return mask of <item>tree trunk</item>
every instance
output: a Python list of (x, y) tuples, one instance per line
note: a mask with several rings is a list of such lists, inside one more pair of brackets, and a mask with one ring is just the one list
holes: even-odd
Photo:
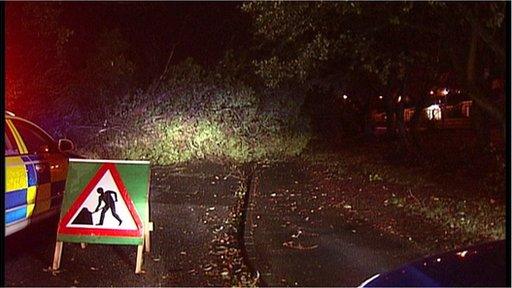
[[(458, 53), (449, 53), (453, 68), (456, 72), (463, 86), (463, 88), (468, 94), (474, 105), (480, 106), (485, 112), (499, 123), (505, 125), (506, 121), (504, 111), (501, 107), (493, 103), (488, 99), (486, 97), (485, 92), (482, 91), (475, 82), (478, 54), (478, 37), (479, 35), (476, 27), (472, 27), (472, 34), (468, 45), (470, 48), (469, 53), (467, 58), (463, 58), (457, 57)], [(457, 50), (456, 46), (451, 49)]]
[(386, 122), (386, 137), (390, 139), (394, 138), (395, 136), (394, 115), (393, 102), (393, 95), (388, 94), (385, 98), (385, 102)]
[[(424, 95), (418, 97), (420, 98), (416, 101), (415, 106), (414, 114), (412, 116), (410, 122), (410, 132), (413, 144), (418, 149), (420, 149), (420, 142), (418, 138), (418, 128), (421, 117), (421, 113), (422, 113), (428, 98)], [(423, 91), (419, 91), (418, 93), (424, 93)]]
[(490, 128), (490, 124), (487, 118), (485, 111), (479, 106), (476, 104), (472, 110), (472, 123), (477, 135), (477, 144), (479, 148), (483, 151), (487, 151), (490, 146), (491, 137)]
[(401, 103), (397, 103), (397, 106), (395, 111), (396, 115), (396, 119), (397, 135), (401, 141), (404, 141), (404, 145), (407, 142), (406, 131), (405, 123), (404, 118), (404, 108), (403, 101), (399, 102)]
[(373, 140), (375, 136), (374, 133), (372, 117), (371, 110), (371, 97), (368, 97), (362, 111), (363, 115), (363, 132), (366, 140), (371, 141)]
[(472, 121), (477, 135), (477, 141), (478, 145), (482, 151), (487, 151), (490, 144), (490, 125), (487, 113), (484, 112), (490, 112), (487, 105), (482, 105), (482, 101), (477, 101), (477, 99), (487, 100), (485, 94), (483, 93), (484, 89), (478, 89), (479, 85), (476, 83), (481, 81), (476, 80), (478, 44), (478, 31), (474, 25), (471, 38), (466, 74), (466, 86), (470, 88), (469, 91), (470, 96), (474, 99), (476, 105), (473, 105)]

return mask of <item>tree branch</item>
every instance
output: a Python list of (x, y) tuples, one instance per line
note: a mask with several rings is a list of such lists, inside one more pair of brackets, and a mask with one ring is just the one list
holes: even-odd
[(503, 48), (500, 44), (492, 38), (491, 33), (484, 28), (485, 26), (481, 22), (477, 15), (470, 9), (464, 5), (457, 5), (458, 8), (462, 15), (465, 15), (465, 19), (475, 30), (478, 35), (488, 46), (500, 59), (502, 61), (504, 61), (506, 56), (505, 50)]

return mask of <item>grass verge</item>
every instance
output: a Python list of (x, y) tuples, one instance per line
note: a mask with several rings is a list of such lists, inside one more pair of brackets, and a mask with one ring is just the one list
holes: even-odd
[[(489, 170), (477, 171), (478, 165), (471, 163), (472, 159), (463, 153), (458, 153), (458, 157), (465, 157), (470, 159), (460, 159), (456, 163), (449, 157), (437, 159), (440, 165), (430, 165), (433, 161), (413, 165), (406, 162), (394, 163), (386, 159), (386, 146), (360, 144), (356, 147), (346, 147), (333, 151), (328, 149), (313, 151), (302, 155), (301, 159), (319, 171), (325, 171), (318, 182), (326, 182), (331, 187), (343, 186), (346, 194), (342, 197), (357, 199), (352, 201), (358, 203), (359, 218), (374, 222), (374, 226), (408, 239), (414, 239), (417, 245), (427, 252), (452, 249), (473, 244), (505, 238), (505, 202), (504, 177), (494, 177), (491, 182), (488, 174)], [(501, 163), (483, 168), (498, 167), (490, 171), (496, 175), (503, 172), (499, 167)], [(353, 186), (353, 192), (347, 192), (348, 186)], [(461, 165), (468, 163), (474, 164), (470, 166)], [(442, 164), (443, 170), (437, 169)]]

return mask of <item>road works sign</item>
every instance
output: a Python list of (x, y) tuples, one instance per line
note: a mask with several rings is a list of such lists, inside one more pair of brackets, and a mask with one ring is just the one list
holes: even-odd
[(127, 161), (105, 160), (70, 159), (69, 163), (67, 180), (57, 233), (57, 241), (53, 268), (58, 269), (60, 262), (60, 257), (62, 249), (62, 242), (69, 242), (80, 243), (85, 247), (85, 243), (139, 245), (140, 254), (138, 250), (136, 273), (140, 271), (142, 256), (142, 246), (146, 244), (146, 251), (149, 251), (149, 231), (152, 230), (152, 225), (149, 221), (149, 193), (150, 163), (146, 161)]

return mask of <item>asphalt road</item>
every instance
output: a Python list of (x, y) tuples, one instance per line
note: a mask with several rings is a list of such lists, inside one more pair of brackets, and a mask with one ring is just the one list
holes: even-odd
[[(226, 232), (229, 223), (233, 218), (233, 209), (240, 200), (234, 193), (240, 186), (239, 180), (223, 167), (210, 164), (202, 164), (197, 166), (175, 167), (153, 167), (150, 199), (151, 217), (155, 230), (152, 234), (152, 252), (144, 255), (143, 275), (134, 275), (136, 246), (106, 245), (89, 245), (83, 250), (79, 244), (64, 243), (61, 267), (57, 274), (50, 271), (55, 243), (56, 219), (6, 238), (5, 245), (5, 286), (235, 286), (229, 276), (239, 269), (238, 260), (228, 259), (230, 254), (236, 254), (236, 243), (229, 243)], [(422, 255), (410, 243), (375, 230), (370, 226), (358, 221), (348, 221), (340, 211), (345, 209), (338, 205), (343, 196), (319, 187), (311, 179), (311, 172), (296, 163), (287, 163), (264, 168), (261, 172), (256, 193), (252, 195), (247, 229), (253, 235), (247, 244), (251, 265), (260, 272), (263, 279), (269, 286), (355, 286), (374, 274), (386, 271)]]
[(250, 258), (261, 274), (264, 281), (270, 286), (356, 286), (375, 274), (390, 270), (404, 263), (421, 256), (420, 252), (406, 241), (380, 232), (363, 222), (348, 220), (339, 210), (349, 211), (342, 206), (343, 195), (318, 187), (311, 179), (311, 170), (292, 162), (269, 166), (261, 172), (255, 194), (251, 195), (249, 221), (251, 235), (249, 243)]
[(210, 164), (203, 164), (199, 166), (175, 167), (153, 167), (150, 199), (151, 215), (150, 220), (155, 223), (152, 235), (152, 252), (144, 255), (143, 274), (139, 275), (134, 274), (136, 254), (136, 246), (108, 245), (89, 245), (83, 250), (79, 244), (68, 243), (64, 244), (60, 271), (54, 273), (49, 269), (52, 262), (55, 242), (56, 220), (50, 221), (8, 237), (5, 242), (5, 273), (4, 277), (6, 286), (184, 286), (221, 286), (230, 285), (226, 277), (205, 272), (205, 267), (220, 260), (211, 253), (215, 232), (222, 228), (230, 211), (237, 201), (234, 192), (238, 185), (238, 180), (230, 175), (223, 167)]

